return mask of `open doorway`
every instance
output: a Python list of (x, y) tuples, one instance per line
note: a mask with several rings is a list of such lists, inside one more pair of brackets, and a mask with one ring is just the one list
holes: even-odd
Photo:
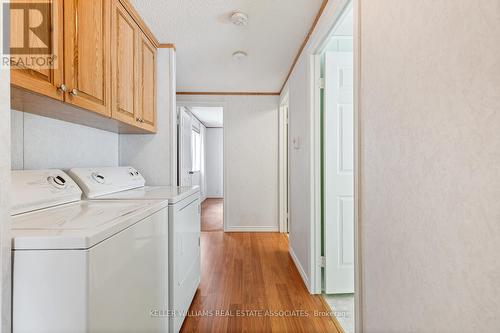
[(209, 232), (224, 231), (224, 143), (223, 107), (203, 106), (180, 106), (178, 110), (178, 170), (178, 185), (183, 186), (200, 186), (202, 206), (201, 219), (201, 232)]
[(355, 308), (355, 255), (354, 232), (355, 228), (354, 183), (354, 78), (353, 10), (352, 4), (348, 4), (320, 54), (322, 87), (321, 96), (321, 146), (322, 238), (322, 255), (324, 259), (324, 266), (322, 270), (322, 289), (324, 298), (334, 312), (339, 323), (346, 333), (354, 332), (355, 324), (354, 312)]

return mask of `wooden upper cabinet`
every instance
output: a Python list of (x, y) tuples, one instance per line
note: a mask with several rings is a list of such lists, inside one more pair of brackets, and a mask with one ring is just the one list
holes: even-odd
[(65, 77), (68, 90), (66, 102), (111, 117), (111, 72), (110, 65), (111, 61), (110, 48), (110, 0), (64, 0), (64, 31), (65, 41), (64, 45)]
[[(156, 131), (156, 74), (157, 58), (156, 41), (133, 8), (126, 0), (10, 0), (10, 35), (11, 53), (25, 59), (35, 56), (55, 56), (55, 60), (51, 66), (39, 67), (27, 66), (11, 68), (11, 84), (56, 99), (114, 120), (101, 120), (113, 122), (121, 130), (144, 133)], [(37, 29), (32, 29), (32, 19), (38, 19), (37, 15), (43, 18)], [(80, 113), (71, 120), (78, 123), (83, 117)], [(43, 114), (57, 114), (57, 110), (50, 109)], [(97, 117), (92, 122), (100, 122), (102, 117)], [(26, 17), (30, 18), (29, 24), (25, 25)]]
[(141, 123), (141, 127), (150, 131), (156, 131), (156, 73), (157, 51), (156, 49), (147, 37), (142, 33), (140, 34), (139, 51), (139, 115), (140, 113), (139, 122)]
[[(33, 34), (26, 38), (25, 34), (27, 33), (25, 29), (24, 18), (26, 11), (32, 9), (36, 12), (36, 6), (40, 4), (40, 0), (24, 0), (22, 1), (12, 1), (10, 15), (10, 38), (11, 52), (15, 58), (18, 56), (23, 59), (32, 56), (43, 56), (47, 51), (41, 51), (36, 48), (43, 48), (48, 49), (48, 53), (52, 54), (54, 58), (52, 65), (36, 67), (32, 66), (28, 68), (16, 67), (11, 70), (11, 84), (28, 90), (60, 100), (64, 100), (64, 92), (58, 89), (63, 82), (64, 69), (63, 56), (63, 0), (50, 0), (50, 10), (47, 11), (47, 24), (42, 24), (37, 31), (37, 35)], [(25, 44), (28, 39), (28, 45)]]
[(139, 103), (139, 86), (137, 81), (139, 60), (138, 59), (138, 52), (139, 28), (131, 16), (118, 0), (113, 0), (112, 13), (111, 17), (112, 21), (111, 31), (112, 33), (111, 41), (112, 71), (113, 82), (112, 83), (112, 93), (113, 97), (112, 108), (112, 118), (128, 123), (139, 127), (139, 115), (138, 111)]

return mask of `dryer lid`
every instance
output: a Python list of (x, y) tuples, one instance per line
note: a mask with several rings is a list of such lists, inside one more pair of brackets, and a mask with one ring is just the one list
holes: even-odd
[(109, 200), (158, 200), (168, 200), (169, 204), (175, 204), (196, 194), (199, 198), (200, 187), (196, 186), (185, 186), (181, 187), (173, 186), (145, 186), (139, 188), (130, 190), (107, 195), (99, 197), (98, 199)]
[(134, 167), (101, 167), (99, 168), (75, 168), (70, 170), (69, 174), (81, 188), (86, 198), (92, 199), (100, 196), (119, 192), (145, 186), (145, 179)]

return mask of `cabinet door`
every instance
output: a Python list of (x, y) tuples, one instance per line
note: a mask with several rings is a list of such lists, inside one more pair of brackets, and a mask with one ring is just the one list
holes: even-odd
[(68, 92), (66, 96), (66, 102), (107, 116), (111, 116), (111, 102), (110, 41), (110, 0), (65, 0), (64, 4), (65, 20), (65, 77), (67, 82)]
[(139, 107), (141, 128), (151, 131), (156, 131), (156, 57), (156, 49), (146, 36), (142, 33), (140, 34), (139, 49)]
[(128, 12), (124, 8), (118, 0), (114, 0), (112, 11), (112, 25), (111, 52), (113, 61), (112, 64), (112, 75), (113, 79), (112, 86), (112, 94), (113, 98), (112, 107), (112, 116), (113, 118), (135, 126), (139, 126), (138, 99), (138, 41), (139, 28)]
[[(57, 99), (63, 100), (64, 96), (63, 91), (59, 89), (63, 81), (63, 65), (63, 0), (52, 0), (48, 2), (51, 5), (47, 11), (43, 10), (45, 17), (41, 16), (40, 25), (36, 30), (36, 34), (30, 31), (26, 32), (26, 17), (36, 20), (36, 16), (40, 13), (39, 8), (36, 7), (40, 5), (40, 0), (25, 0), (21, 1), (12, 1), (10, 4), (11, 8), (10, 13), (10, 38), (11, 52), (14, 58), (20, 60), (38, 56), (44, 57), (45, 52), (54, 55), (52, 65), (37, 66), (29, 65), (22, 66), (21, 62), (15, 61), (20, 65), (15, 67), (11, 71), (11, 84), (25, 89)], [(43, 48), (46, 50), (41, 52), (38, 48)], [(24, 35), (29, 33), (29, 37)]]

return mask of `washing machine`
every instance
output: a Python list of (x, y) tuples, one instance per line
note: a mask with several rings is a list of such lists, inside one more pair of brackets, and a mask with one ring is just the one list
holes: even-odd
[(82, 191), (69, 176), (60, 170), (43, 170), (39, 171), (12, 171), (12, 238), (13, 332), (74, 332), (168, 332), (168, 319), (156, 315), (159, 311), (164, 311), (168, 306), (168, 200), (95, 201), (81, 201)]
[(105, 167), (101, 168), (79, 168), (70, 170), (69, 175), (79, 184), (88, 200), (108, 201), (113, 200), (168, 200), (169, 220), (169, 310), (166, 314), (169, 319), (171, 332), (178, 332), (181, 327), (186, 316), (200, 282), (201, 269), (200, 256), (201, 209), (200, 202), (200, 192), (199, 187), (146, 186), (146, 181), (139, 171), (132, 167)]

